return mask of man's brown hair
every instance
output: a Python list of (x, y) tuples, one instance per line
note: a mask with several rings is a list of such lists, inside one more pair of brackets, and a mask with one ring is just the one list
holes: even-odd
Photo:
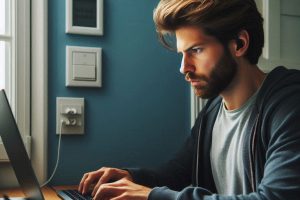
[(257, 8), (256, 3), (252, 0), (160, 0), (160, 1), (154, 12), (153, 16), (157, 31), (160, 40), (165, 46), (170, 47), (172, 46), (167, 42), (165, 36), (170, 33), (174, 33), (179, 28), (185, 26), (196, 26), (204, 30), (206, 34), (213, 36), (219, 40), (223, 45), (227, 45), (230, 40), (238, 38), (240, 31), (245, 30), (248, 32), (250, 40), (248, 49), (246, 55), (246, 57), (251, 64), (257, 64), (260, 55), (261, 55), (264, 42), (263, 19)]

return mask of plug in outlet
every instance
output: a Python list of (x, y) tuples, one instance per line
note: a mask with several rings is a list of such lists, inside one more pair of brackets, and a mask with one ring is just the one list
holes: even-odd
[(57, 97), (56, 102), (56, 133), (59, 134), (84, 134), (84, 98), (73, 98)]

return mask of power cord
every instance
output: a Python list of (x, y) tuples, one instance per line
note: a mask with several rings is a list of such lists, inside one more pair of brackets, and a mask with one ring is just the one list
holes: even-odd
[(71, 122), (69, 122), (64, 120), (61, 120), (60, 131), (58, 145), (57, 154), (57, 158), (55, 166), (53, 171), (49, 179), (40, 186), (41, 187), (43, 187), (47, 185), (53, 178), (56, 172), (59, 162), (60, 156), (61, 142), (62, 128), (63, 124), (67, 124)]

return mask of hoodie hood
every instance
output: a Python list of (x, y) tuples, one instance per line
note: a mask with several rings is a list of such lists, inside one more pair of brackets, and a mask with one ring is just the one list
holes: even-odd
[(282, 94), (285, 93), (289, 91), (292, 91), (294, 86), (300, 84), (300, 72), (297, 70), (292, 69), (288, 69), (282, 66), (278, 66), (280, 67), (277, 67), (268, 74), (258, 94), (257, 100), (256, 104), (258, 111), (261, 111), (265, 106), (269, 99), (273, 98), (275, 95), (277, 98), (281, 96), (286, 98), (286, 96)]

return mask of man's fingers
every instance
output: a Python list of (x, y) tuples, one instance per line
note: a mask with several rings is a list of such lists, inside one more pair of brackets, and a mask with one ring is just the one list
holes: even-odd
[(105, 199), (114, 200), (147, 200), (148, 197), (151, 190), (152, 189), (134, 183), (130, 181), (125, 178), (122, 179), (112, 183), (101, 184), (93, 198), (95, 200), (101, 200)]
[(88, 177), (88, 173), (85, 173), (82, 178), (79, 185), (78, 190), (78, 191), (82, 193), (84, 182), (87, 177)]
[(100, 200), (105, 199), (109, 199), (110, 200), (114, 198), (121, 197), (123, 198), (127, 193), (124, 192), (128, 189), (128, 182), (130, 182), (126, 179), (120, 179), (120, 180), (110, 183), (101, 184), (95, 191), (95, 195), (93, 196), (95, 200), (99, 199)]
[(131, 180), (132, 179), (130, 175), (127, 171), (118, 169), (116, 168), (112, 168), (102, 167), (102, 168), (96, 171), (91, 172), (84, 174), (80, 182), (78, 189), (80, 193), (85, 194), (89, 191), (90, 191), (91, 184), (96, 183), (92, 191), (92, 196), (96, 196), (95, 195), (101, 185), (107, 183), (111, 181), (117, 181), (126, 178)]
[(128, 194), (127, 196), (124, 192), (122, 195), (111, 198), (110, 200), (124, 200), (129, 199)]
[(82, 194), (86, 194), (87, 193), (89, 189), (91, 184), (92, 184), (94, 179), (90, 173), (89, 175), (84, 181), (83, 185)]
[(95, 182), (99, 177), (101, 177), (103, 172), (100, 170), (92, 172), (89, 173), (86, 173), (83, 178), (81, 183), (79, 184), (81, 185), (80, 188), (81, 190), (79, 191), (83, 194), (87, 194), (90, 188), (91, 184)]
[(92, 195), (93, 196), (95, 195), (99, 187), (103, 184), (108, 182), (111, 178), (111, 177), (110, 173), (106, 171), (107, 172), (104, 172), (95, 186), (93, 190)]
[(98, 189), (93, 197), (94, 200), (110, 199), (117, 196), (121, 196), (119, 195), (123, 192), (122, 191), (121, 189), (117, 187), (111, 186), (111, 183), (107, 184), (102, 184)]
[(95, 195), (99, 187), (103, 184), (105, 184), (115, 180), (117, 180), (123, 176), (120, 176), (120, 171), (119, 169), (111, 168), (106, 168), (106, 169), (103, 173), (101, 177), (99, 179), (93, 190), (92, 195), (93, 196)]

